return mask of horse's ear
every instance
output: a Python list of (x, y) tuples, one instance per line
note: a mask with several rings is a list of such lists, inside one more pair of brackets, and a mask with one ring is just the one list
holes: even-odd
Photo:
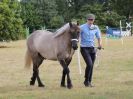
[(78, 20), (77, 22), (77, 26), (79, 26), (80, 25)]
[(72, 22), (70, 20), (69, 25), (71, 28), (72, 26)]

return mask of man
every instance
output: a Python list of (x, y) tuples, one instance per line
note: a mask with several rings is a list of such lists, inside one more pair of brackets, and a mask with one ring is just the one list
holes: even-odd
[(81, 49), (81, 53), (86, 64), (85, 74), (85, 78), (84, 85), (87, 87), (93, 87), (92, 82), (91, 84), (92, 80), (93, 69), (95, 58), (96, 58), (95, 43), (95, 35), (98, 41), (98, 48), (100, 49), (102, 48), (101, 39), (101, 33), (98, 26), (93, 24), (95, 20), (95, 15), (93, 14), (88, 14), (87, 17), (87, 22), (84, 24), (80, 26), (81, 30), (81, 44), (80, 42)]

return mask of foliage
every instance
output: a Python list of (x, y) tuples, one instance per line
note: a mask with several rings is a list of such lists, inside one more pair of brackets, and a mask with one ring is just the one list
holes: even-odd
[[(25, 6), (23, 7), (33, 6), (33, 8), (29, 9), (30, 13), (32, 13), (31, 16), (28, 17), (28, 13), (26, 13), (27, 17), (21, 19), (27, 19), (27, 20), (31, 18), (32, 20), (28, 21), (31, 23), (30, 25), (26, 23), (25, 25), (28, 25), (29, 27), (36, 26), (46, 26), (46, 28), (59, 28), (60, 25), (64, 24), (63, 23), (62, 24), (63, 20), (64, 22), (65, 23), (68, 22), (73, 19), (77, 19), (81, 24), (85, 22), (86, 22), (86, 14), (90, 13), (94, 13), (96, 16), (96, 24), (100, 25), (102, 27), (106, 25), (117, 27), (119, 26), (119, 20), (125, 18), (124, 16), (126, 15), (120, 13), (122, 12), (118, 10), (121, 6), (117, 3), (122, 2), (122, 0), (92, 0), (94, 1), (90, 0), (50, 0), (52, 1), (48, 3), (47, 4), (48, 0), (26, 0), (26, 2)], [(123, 2), (129, 2), (130, 0), (126, 1)], [(130, 9), (132, 6), (133, 5), (130, 5)], [(35, 3), (30, 3), (31, 1)], [(24, 2), (25, 0), (21, 0)], [(57, 16), (61, 16), (60, 18)], [(124, 5), (124, 3), (121, 4)], [(49, 7), (46, 6), (49, 5)], [(28, 12), (25, 10), (24, 10), (24, 11)], [(62, 21), (63, 19), (62, 23), (61, 21), (61, 19)], [(30, 5), (27, 4), (29, 3)], [(125, 11), (127, 10), (126, 8)], [(56, 24), (61, 24), (58, 25)], [(27, 7), (26, 9), (28, 9)], [(51, 6), (53, 7), (50, 7)], [(53, 13), (54, 12), (56, 13)], [(35, 13), (37, 14), (34, 14)], [(32, 16), (34, 17), (31, 17)], [(25, 21), (24, 22), (25, 24)]]
[(81, 23), (79, 24), (82, 24), (86, 22), (86, 16), (88, 13), (92, 13), (96, 15), (95, 25), (96, 24), (97, 24), (102, 28), (106, 29), (105, 28), (106, 25), (113, 27), (119, 27), (119, 21), (122, 19), (130, 21), (129, 18), (133, 17), (133, 10), (130, 8), (133, 8), (133, 0), (84, 0), (21, 0), (21, 2), (18, 2), (18, 0), (0, 0), (0, 39), (10, 39), (15, 40), (25, 36), (23, 26), (25, 28), (29, 27), (30, 33), (37, 29), (42, 29), (42, 27), (49, 28), (53, 28), (55, 29), (61, 27), (63, 24), (75, 19)]
[(100, 27), (105, 28), (106, 24), (108, 26), (115, 27), (119, 27), (119, 20), (125, 17), (118, 15), (120, 14), (116, 14), (118, 13), (114, 11), (109, 12), (104, 9), (104, 6), (98, 3), (95, 3), (91, 5), (88, 4), (83, 6), (80, 10), (80, 12), (77, 17), (81, 18), (85, 18), (83, 19), (86, 20), (86, 14), (91, 13), (95, 14), (96, 15), (96, 19), (95, 23), (99, 25)]
[(133, 0), (111, 0), (113, 1), (113, 5), (112, 3), (114, 10), (115, 10), (119, 13), (118, 14), (126, 16), (126, 18), (130, 18), (128, 17), (133, 16), (133, 9), (132, 11), (133, 5)]
[(29, 27), (31, 32), (34, 30), (32, 29), (40, 29), (41, 27), (42, 26), (46, 26), (44, 25), (48, 26), (50, 25), (49, 21), (53, 18), (52, 17), (57, 15), (56, 6), (55, 1), (53, 0), (48, 1), (50, 0), (22, 0), (21, 3), (22, 10), (21, 12), (22, 18), (24, 22), (25, 27)]
[(120, 16), (120, 15), (113, 11), (110, 13), (104, 13), (103, 18), (100, 19), (104, 22), (101, 24), (107, 25), (105, 26), (115, 27), (119, 27), (120, 23), (119, 23), (122, 18), (123, 20), (124, 16)]
[(67, 1), (65, 0), (56, 0), (57, 7), (58, 15), (63, 17), (64, 20), (67, 21), (70, 19), (70, 14), (71, 16), (70, 11), (70, 9)]
[(50, 27), (54, 29), (56, 29), (58, 26), (58, 28), (62, 26), (64, 24), (64, 20), (62, 16), (55, 16), (50, 20), (50, 24), (51, 26)]
[(22, 21), (20, 17), (20, 13), (19, 6), (20, 8), (18, 1), (16, 0), (1, 0), (0, 3), (0, 40), (16, 40), (21, 38), (24, 37), (24, 32), (22, 24)]

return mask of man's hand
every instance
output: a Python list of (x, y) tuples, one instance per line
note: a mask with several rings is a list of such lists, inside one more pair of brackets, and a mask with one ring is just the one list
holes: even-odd
[(98, 49), (101, 50), (103, 48), (100, 46), (98, 46)]
[(101, 38), (99, 38), (98, 41), (98, 49), (101, 50), (102, 49), (102, 45)]

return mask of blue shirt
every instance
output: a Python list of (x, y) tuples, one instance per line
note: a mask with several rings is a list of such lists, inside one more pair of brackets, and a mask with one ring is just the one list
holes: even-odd
[(94, 47), (95, 45), (95, 36), (98, 40), (98, 38), (101, 38), (101, 31), (100, 31), (98, 26), (96, 25), (91, 25), (90, 27), (90, 25), (86, 23), (86, 24), (81, 25), (80, 27), (81, 31), (80, 36), (81, 40), (80, 45), (82, 47)]

